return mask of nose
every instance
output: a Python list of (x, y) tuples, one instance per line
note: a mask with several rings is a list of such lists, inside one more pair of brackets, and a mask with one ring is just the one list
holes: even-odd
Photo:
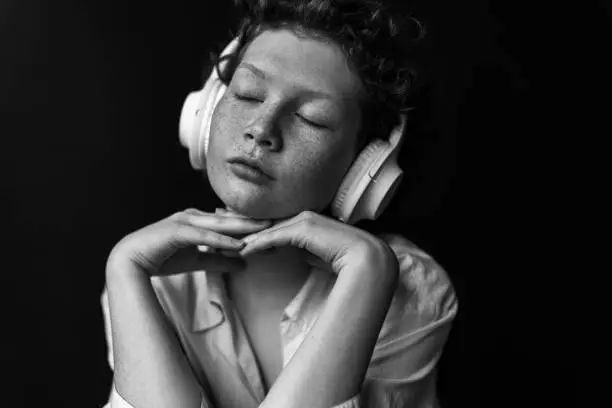
[(250, 142), (252, 140), (257, 147), (263, 148), (269, 151), (278, 151), (282, 149), (282, 139), (279, 128), (277, 116), (275, 112), (267, 111), (269, 112), (260, 112), (252, 123), (251, 123), (246, 127), (244, 137)]

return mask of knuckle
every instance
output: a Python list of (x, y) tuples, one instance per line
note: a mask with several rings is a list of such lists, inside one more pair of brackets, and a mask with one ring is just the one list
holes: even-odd
[(199, 215), (203, 214), (203, 212), (196, 208), (187, 208), (182, 212), (191, 215)]
[(192, 231), (192, 227), (186, 224), (180, 223), (176, 223), (173, 227), (171, 234), (171, 239), (173, 242), (176, 241), (183, 241), (189, 236), (190, 236)]
[(226, 225), (233, 220), (229, 218), (222, 216), (216, 216), (211, 219), (211, 220), (215, 225), (222, 226)]
[(233, 244), (235, 241), (235, 239), (229, 236), (223, 235), (221, 235), (220, 238), (228, 244)]
[(198, 232), (198, 235), (201, 240), (210, 240), (214, 234), (214, 233), (208, 230), (202, 229), (201, 228)]
[(311, 211), (304, 211), (302, 214), (302, 224), (306, 226), (307, 227), (311, 227), (315, 225), (316, 223), (316, 213), (315, 213)]
[(187, 214), (183, 211), (179, 211), (171, 215), (169, 218), (170, 219), (174, 221), (180, 222), (185, 218)]
[(189, 223), (193, 216), (197, 216), (202, 214), (202, 212), (194, 208), (186, 208), (188, 209), (174, 213), (170, 218), (176, 221), (185, 223)]

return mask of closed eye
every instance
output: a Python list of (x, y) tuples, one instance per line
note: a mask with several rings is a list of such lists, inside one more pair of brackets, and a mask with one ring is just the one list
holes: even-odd
[(297, 116), (305, 123), (313, 127), (320, 129), (328, 129), (328, 127), (324, 125), (314, 122), (297, 113), (296, 112), (296, 116)]
[(260, 102), (262, 101), (256, 98), (244, 95), (241, 95), (236, 93), (235, 96), (237, 99), (242, 101), (249, 102)]
[[(294, 113), (301, 121), (310, 126), (314, 128), (321, 129), (329, 129), (329, 127), (312, 121), (306, 118), (298, 113)], [(254, 103), (263, 102), (263, 101), (254, 97), (243, 95), (237, 93), (233, 93), (238, 100), (250, 103)]]

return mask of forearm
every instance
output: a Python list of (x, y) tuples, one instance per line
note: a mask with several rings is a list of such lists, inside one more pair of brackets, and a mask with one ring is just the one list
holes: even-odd
[(148, 275), (138, 269), (124, 265), (109, 265), (106, 273), (113, 343), (114, 373), (115, 388), (123, 398), (136, 408), (155, 408), (159, 407), (196, 408), (200, 407), (202, 395), (198, 383), (190, 369), (188, 363), (156, 297)]
[(300, 347), (271, 389), (262, 406), (267, 408), (286, 407), (314, 407), (329, 408), (351, 398), (360, 391), (380, 329), (383, 323), (397, 283), (397, 274), (380, 273), (363, 269), (340, 274), (317, 321)]

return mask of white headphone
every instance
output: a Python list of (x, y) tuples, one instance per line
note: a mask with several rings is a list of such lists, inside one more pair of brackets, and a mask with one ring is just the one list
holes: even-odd
[[(404, 134), (406, 115), (400, 113), (400, 124), (392, 130), (388, 142), (381, 139), (374, 139), (362, 150), (346, 174), (333, 200), (331, 208), (333, 216), (346, 223), (353, 224), (362, 219), (375, 220), (384, 210), (396, 191), (403, 177), (403, 172), (397, 164), (397, 157)], [(188, 95), (184, 103), (180, 117), (179, 132), (182, 145), (189, 149), (189, 156), (192, 167), (199, 170), (205, 168), (212, 115), (215, 107), (227, 88), (220, 79), (215, 68), (213, 69), (203, 88)], [(236, 52), (240, 40), (236, 37), (224, 49), (222, 56)], [(228, 61), (222, 61), (219, 65), (220, 70), (224, 69)]]

